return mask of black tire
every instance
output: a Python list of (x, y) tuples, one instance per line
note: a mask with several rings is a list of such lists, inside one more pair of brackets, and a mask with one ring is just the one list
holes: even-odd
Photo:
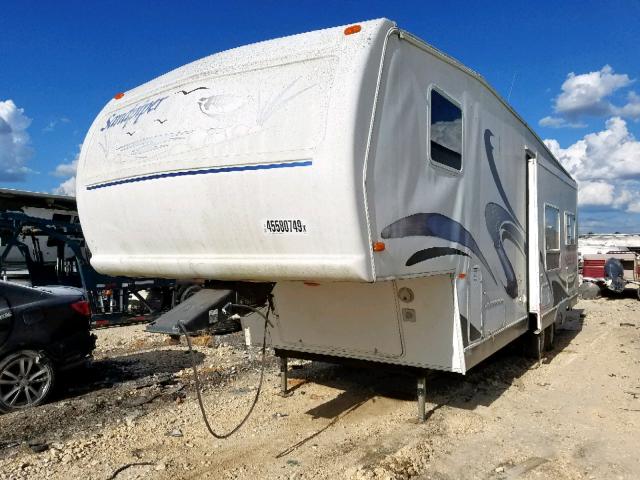
[(537, 360), (541, 360), (543, 356), (545, 341), (545, 332), (544, 330), (538, 334), (531, 332), (526, 333), (523, 338), (524, 354), (527, 358), (531, 358)]
[(213, 324), (213, 333), (217, 335), (223, 335), (238, 332), (242, 330), (241, 323), (238, 319), (229, 318), (228, 319), (222, 320)]
[(13, 353), (0, 360), (0, 412), (8, 412), (38, 406), (47, 400), (53, 389), (55, 381), (55, 372), (52, 362), (44, 353), (31, 350), (23, 350)]

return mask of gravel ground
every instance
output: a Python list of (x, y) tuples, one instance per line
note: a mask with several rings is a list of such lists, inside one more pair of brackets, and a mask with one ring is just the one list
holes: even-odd
[[(521, 357), (517, 348), (506, 348), (463, 376), (434, 372), (428, 378), (428, 422), (416, 423), (415, 379), (378, 368), (364, 369), (313, 362), (291, 361), (290, 397), (280, 397), (276, 360), (269, 355), (263, 393), (250, 419), (238, 433), (225, 441), (210, 438), (200, 416), (184, 345), (168, 342), (166, 337), (145, 333), (142, 325), (99, 330), (95, 362), (86, 370), (68, 374), (53, 402), (32, 410), (0, 416), (0, 479), (173, 479), (180, 478), (301, 479), (497, 479), (640, 479), (640, 303), (631, 291), (623, 297), (580, 301), (570, 320), (557, 334), (557, 347), (539, 364)], [(245, 348), (241, 334), (201, 340), (195, 350), (204, 385), (203, 400), (215, 430), (228, 431), (243, 417), (255, 392), (259, 371), (259, 351)]]

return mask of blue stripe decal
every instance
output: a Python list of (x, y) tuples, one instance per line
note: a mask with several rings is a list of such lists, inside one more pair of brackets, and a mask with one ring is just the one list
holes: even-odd
[(223, 167), (173, 172), (162, 173), (113, 181), (87, 186), (85, 190), (92, 190), (130, 183), (174, 177), (212, 174), (221, 173), (227, 173), (243, 171), (268, 170), (282, 168), (304, 167), (311, 166), (313, 162), (309, 159), (304, 161), (256, 165), (238, 166)]

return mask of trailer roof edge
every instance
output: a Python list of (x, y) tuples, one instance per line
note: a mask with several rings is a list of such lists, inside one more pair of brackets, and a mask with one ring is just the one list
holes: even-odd
[(532, 128), (517, 112), (488, 82), (483, 76), (454, 58), (425, 41), (419, 37), (403, 29), (396, 28), (399, 35), (402, 39), (409, 41), (419, 48), (423, 48), (430, 53), (460, 70), (478, 81), (485, 87), (522, 123), (542, 146), (544, 150), (550, 157), (556, 166), (574, 182), (577, 183), (573, 177), (564, 167), (550, 150), (539, 136)]

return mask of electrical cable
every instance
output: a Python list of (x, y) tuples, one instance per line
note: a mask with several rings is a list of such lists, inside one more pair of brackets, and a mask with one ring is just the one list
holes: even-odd
[(200, 410), (205, 424), (210, 434), (217, 439), (226, 439), (238, 431), (243, 426), (250, 416), (256, 406), (262, 387), (266, 363), (266, 348), (267, 326), (272, 325), (268, 317), (272, 308), (271, 301), (269, 302), (266, 316), (256, 308), (247, 305), (231, 304), (227, 304), (224, 308), (232, 307), (248, 309), (258, 314), (265, 320), (261, 356), (262, 356), (260, 374), (256, 394), (246, 415), (233, 429), (226, 433), (221, 434), (214, 431), (208, 419), (203, 403), (201, 392), (201, 386), (197, 370), (196, 362), (192, 346), (191, 340), (185, 327), (182, 322), (178, 322), (178, 326), (186, 339), (190, 355), (197, 397)]

